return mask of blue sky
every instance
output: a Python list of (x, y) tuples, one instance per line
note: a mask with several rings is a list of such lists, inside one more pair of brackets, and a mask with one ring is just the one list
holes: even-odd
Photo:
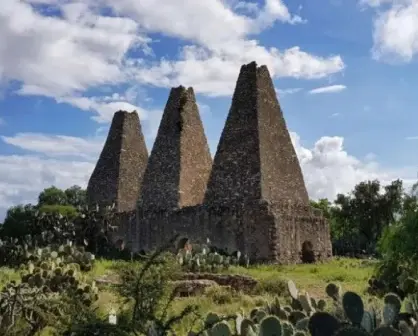
[(418, 144), (418, 96), (414, 93), (418, 83), (416, 55), (418, 51), (418, 6), (414, 0), (322, 0), (321, 5), (311, 0), (214, 0), (208, 1), (192, 0), (176, 5), (174, 0), (158, 0), (158, 7), (152, 1), (138, 0), (3, 0), (0, 12), (0, 218), (9, 206), (20, 203), (34, 202), (39, 192), (52, 184), (63, 188), (76, 184), (85, 187), (103, 144), (113, 114), (117, 109), (138, 110), (150, 152), (170, 87), (181, 85), (195, 88), (209, 144), (213, 155), (228, 111), (235, 82), (241, 65), (252, 61), (268, 65), (301, 163), (310, 196), (332, 198), (339, 192), (348, 192), (357, 183), (366, 179), (378, 178), (385, 182), (401, 177), (408, 186), (417, 176), (418, 156), (414, 155)]

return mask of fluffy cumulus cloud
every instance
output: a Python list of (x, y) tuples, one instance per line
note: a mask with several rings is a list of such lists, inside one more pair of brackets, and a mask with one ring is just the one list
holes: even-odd
[[(75, 184), (86, 187), (90, 175), (106, 138), (86, 139), (64, 136), (47, 136), (40, 134), (30, 134), (22, 133), (12, 137), (3, 137), (3, 141), (22, 149), (31, 151), (33, 155), (23, 156), (0, 156), (0, 218), (3, 217), (8, 207), (21, 203), (35, 202), (40, 191), (52, 185), (62, 188), (66, 188)], [(415, 176), (415, 170), (392, 171), (378, 166), (372, 157), (361, 160), (347, 153), (343, 145), (343, 137), (321, 137), (311, 149), (303, 146), (300, 138), (296, 133), (290, 132), (302, 168), (310, 197), (314, 199), (325, 197), (333, 199), (337, 193), (349, 192), (357, 182), (377, 178), (386, 184), (397, 178), (403, 178), (408, 186)]]
[(330, 199), (334, 199), (336, 194), (349, 192), (358, 183), (365, 180), (374, 179), (378, 179), (383, 183), (389, 183), (394, 180), (400, 178), (404, 180), (406, 186), (410, 186), (414, 182), (415, 172), (413, 168), (406, 168), (402, 170), (390, 170), (379, 166), (372, 154), (363, 159), (357, 158), (349, 154), (344, 148), (344, 138), (336, 136), (325, 136), (316, 141), (313, 148), (306, 148), (301, 144), (301, 140), (298, 134), (291, 132), (291, 137), (303, 171), (308, 191), (311, 198), (316, 199), (326, 197)]
[(69, 187), (75, 184), (85, 186), (86, 182), (94, 167), (94, 163), (88, 161), (66, 160), (51, 158), (44, 158), (34, 155), (22, 156), (15, 155), (11, 156), (0, 156), (0, 219), (3, 219), (8, 207), (23, 203), (36, 203), (37, 197), (44, 188), (53, 185), (63, 188)]
[[(184, 1), (180, 7), (174, 0), (159, 0), (157, 7), (153, 1), (123, 0), (1, 0), (0, 23), (0, 83), (18, 85), (17, 94), (42, 96), (91, 112), (96, 122), (108, 122), (116, 109), (138, 110), (145, 126), (147, 142), (152, 144), (161, 116), (161, 110), (146, 109), (147, 94), (141, 91), (150, 87), (193, 86), (196, 92), (208, 96), (223, 96), (231, 94), (241, 65), (255, 60), (260, 64), (266, 64), (274, 78), (289, 77), (296, 79), (320, 79), (344, 71), (345, 65), (340, 55), (319, 55), (310, 53), (296, 45), (286, 49), (264, 46), (258, 38), (260, 33), (276, 24), (303, 25), (308, 20), (289, 11), (283, 0), (244, 1), (238, 0)], [(41, 189), (53, 185), (64, 189), (75, 184), (85, 187), (102, 147), (106, 134), (90, 138), (32, 133), (19, 133), (2, 138), (3, 143), (29, 153), (25, 155), (0, 156), (0, 217), (13, 204), (34, 202)], [(305, 148), (296, 134), (292, 134), (311, 197), (334, 197), (336, 192), (347, 192), (359, 181), (375, 177), (384, 180), (407, 176), (406, 172), (393, 172), (385, 170), (372, 161), (364, 161), (349, 155), (343, 148), (343, 139), (338, 137), (321, 137), (312, 148)], [(395, 50), (406, 58), (415, 53), (417, 47), (413, 17), (416, 6), (405, 1), (403, 5), (390, 7), (377, 14), (375, 38), (376, 50), (383, 52)], [(162, 36), (182, 41), (178, 53), (161, 58), (153, 48)], [(282, 89), (278, 92), (283, 95), (299, 92), (299, 88)], [(377, 7), (384, 0), (369, 0), (370, 5)], [(407, 29), (398, 39), (393, 38), (399, 31), (392, 30)], [(407, 20), (398, 26), (401, 17)]]
[(418, 53), (418, 2), (414, 0), (362, 0), (360, 3), (377, 9), (374, 24), (374, 30), (373, 35), (374, 45), (372, 51), (375, 59), (391, 62), (410, 62)]
[[(240, 65), (255, 60), (268, 66), (275, 77), (320, 78), (342, 71), (345, 64), (339, 55), (313, 55), (295, 46), (289, 49), (266, 48), (255, 39), (259, 33), (277, 23), (290, 24), (303, 24), (306, 20), (291, 13), (282, 0), (264, 0), (264, 4), (229, 0), (191, 1), (179, 6), (171, 0), (160, 0), (158, 6), (149, 1), (121, 0), (117, 1), (69, 0), (3, 0), (0, 16), (0, 82), (12, 81), (20, 84), (19, 94), (46, 96), (95, 113), (97, 121), (109, 121), (109, 110), (117, 108), (136, 108), (146, 115), (146, 110), (138, 107), (140, 101), (114, 99), (103, 103), (103, 97), (91, 97), (87, 92), (108, 85), (115, 92), (120, 85), (138, 84), (167, 87), (181, 84), (194, 87), (197, 92), (209, 95), (227, 95), (231, 93)], [(152, 49), (155, 33), (168, 37), (175, 38), (187, 43), (173, 58), (156, 58)], [(253, 9), (244, 12), (240, 8)]]

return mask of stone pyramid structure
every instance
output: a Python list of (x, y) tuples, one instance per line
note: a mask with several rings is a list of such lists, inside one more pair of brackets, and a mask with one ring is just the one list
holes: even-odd
[(150, 209), (155, 210), (173, 210), (202, 203), (212, 164), (212, 160), (197, 105), (193, 89), (181, 86), (171, 89), (166, 105), (144, 177), (140, 199), (140, 208), (144, 211)]
[(137, 113), (116, 112), (105, 146), (89, 182), (88, 193), (91, 203), (109, 204), (116, 202), (119, 213), (119, 230), (114, 237), (115, 241), (126, 242), (133, 251), (152, 250), (164, 243), (176, 233), (196, 244), (205, 243), (209, 239), (214, 246), (230, 253), (238, 251), (249, 256), (252, 261), (286, 263), (295, 263), (325, 260), (332, 256), (329, 227), (322, 215), (311, 208), (301, 169), (267, 67), (252, 62), (241, 67), (230, 109), (213, 163), (209, 150), (193, 89), (180, 86), (171, 89), (152, 151), (148, 160)]
[(280, 202), (290, 201), (298, 204), (309, 205), (309, 200), (302, 173), (275, 91), (273, 83), (268, 70), (266, 66), (257, 67), (257, 63), (253, 62), (241, 67), (228, 117), (219, 142), (206, 194), (205, 201), (209, 203), (242, 202), (261, 200)]
[(106, 141), (95, 168), (89, 180), (87, 188), (87, 196), (89, 204), (93, 205), (106, 206), (114, 204), (117, 212), (126, 212), (136, 209), (137, 202), (143, 177), (146, 167), (148, 159), (148, 154), (144, 139), (140, 122), (137, 112), (118, 111), (114, 115)]

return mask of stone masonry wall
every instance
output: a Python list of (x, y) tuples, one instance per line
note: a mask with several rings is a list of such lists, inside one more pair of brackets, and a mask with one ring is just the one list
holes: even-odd
[[(331, 257), (328, 226), (323, 217), (316, 214), (308, 207), (303, 207), (284, 205), (277, 205), (266, 202), (247, 203), (241, 207), (213, 207), (201, 205), (186, 207), (173, 211), (148, 212), (140, 214), (140, 221), (143, 228), (142, 234), (138, 238), (137, 245), (132, 246), (134, 250), (151, 249), (162, 244), (177, 233), (195, 243), (205, 243), (208, 237), (214, 246), (221, 247), (231, 253), (238, 250), (249, 255), (252, 260), (260, 262), (275, 262), (284, 264), (301, 262), (302, 243), (306, 240), (312, 242), (317, 260), (325, 260)], [(129, 219), (136, 223), (134, 216)]]
[(114, 116), (110, 128), (108, 136), (95, 168), (89, 180), (87, 188), (87, 196), (89, 204), (104, 206), (115, 204), (117, 212), (123, 212), (132, 210), (136, 208), (140, 187), (148, 159), (148, 155), (139, 119), (137, 112), (117, 111)]
[(231, 204), (244, 202), (245, 199), (261, 199), (261, 174), (260, 151), (257, 115), (257, 91), (256, 66), (251, 65), (243, 65), (239, 74), (230, 109), (220, 139), (214, 159), (205, 197), (205, 203), (212, 204)]
[(297, 155), (291, 140), (281, 108), (279, 104), (272, 80), (266, 66), (262, 66), (256, 69), (257, 90), (258, 132), (260, 151), (260, 162), (262, 197), (267, 200), (278, 202), (278, 203), (291, 200), (294, 203), (309, 205), (309, 199), (302, 172)]
[(154, 145), (150, 156), (148, 165), (145, 173), (140, 200), (141, 211), (171, 210), (202, 203), (212, 164), (210, 153), (193, 90), (192, 88), (187, 89), (181, 86), (171, 90), (162, 118)]
[(230, 110), (218, 146), (205, 198), (206, 203), (228, 204), (244, 202), (257, 199), (278, 202), (291, 200), (296, 203), (308, 205), (309, 201), (302, 173), (276, 94), (273, 83), (266, 66), (257, 67), (257, 63), (253, 62), (242, 66), (235, 89)]
[[(231, 252), (238, 250), (249, 255), (253, 261), (287, 263), (299, 263), (309, 252), (314, 260), (324, 260), (332, 256), (329, 227), (325, 219), (311, 208), (301, 169), (267, 68), (253, 62), (241, 67), (229, 112), (215, 156), (213, 165), (193, 90), (180, 87), (171, 89), (155, 142), (145, 170), (146, 156), (144, 150), (142, 135), (136, 126), (136, 118), (116, 113), (102, 154), (89, 182), (88, 193), (92, 201), (108, 203), (117, 199), (120, 225), (120, 230), (114, 236), (115, 240), (122, 239), (135, 251), (154, 249), (178, 233), (190, 238), (194, 243), (205, 242), (208, 237), (213, 245)], [(138, 208), (134, 205), (139, 197)], [(135, 122), (126, 122), (131, 117)]]

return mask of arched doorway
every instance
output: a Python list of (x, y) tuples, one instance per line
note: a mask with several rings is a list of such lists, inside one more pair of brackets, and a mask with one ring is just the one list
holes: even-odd
[(312, 242), (307, 240), (308, 241), (304, 241), (302, 245), (302, 262), (305, 263), (315, 263), (315, 255)]

